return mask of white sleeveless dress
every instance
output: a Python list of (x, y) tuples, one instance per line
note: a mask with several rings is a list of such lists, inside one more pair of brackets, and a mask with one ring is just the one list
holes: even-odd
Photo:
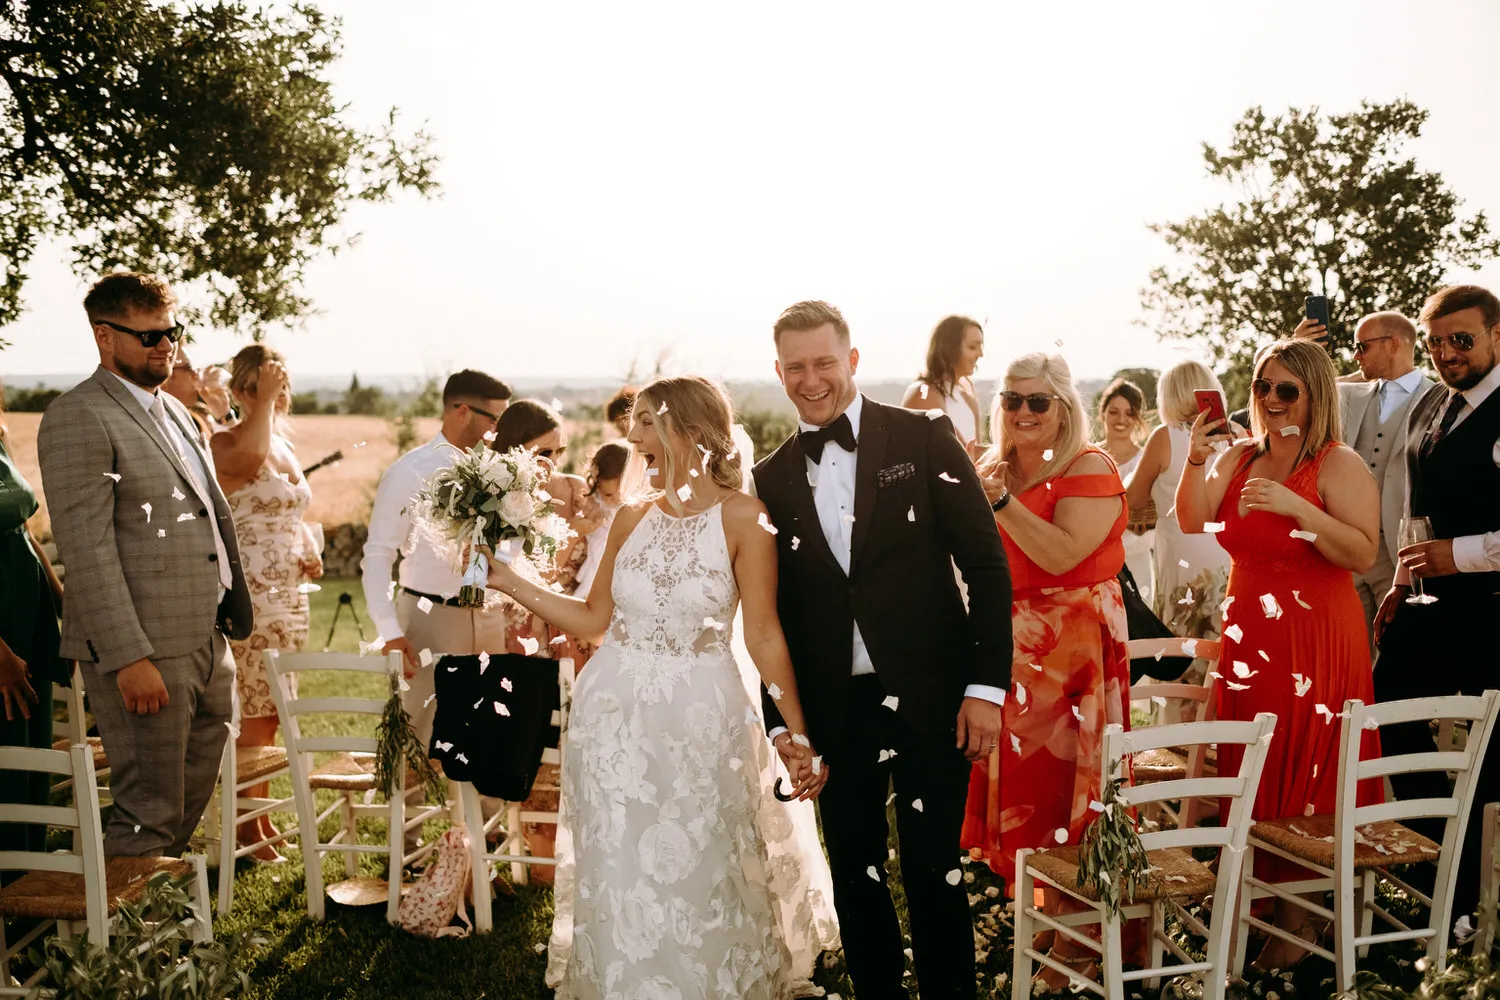
[(679, 519), (653, 505), (617, 554), (612, 590), (616, 607), (609, 632), (576, 684), (565, 746), (557, 846), (556, 908), (547, 976), (559, 1000), (692, 1000), (698, 998), (780, 1000), (813, 992), (803, 970), (794, 962), (787, 938), (808, 937), (806, 902), (795, 897), (807, 884), (797, 852), (775, 854), (767, 846), (790, 837), (792, 823), (767, 782), (771, 750), (731, 653), (731, 631), (739, 597), (724, 534), (721, 507)]

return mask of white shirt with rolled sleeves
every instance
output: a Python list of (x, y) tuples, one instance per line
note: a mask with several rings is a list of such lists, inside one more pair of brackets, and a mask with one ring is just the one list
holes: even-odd
[[(1460, 573), (1481, 572), (1500, 572), (1500, 530), (1480, 535), (1460, 536), (1452, 540), (1452, 553), (1455, 566)], [(1500, 364), (1496, 364), (1477, 386), (1462, 392), (1467, 405), (1460, 411), (1449, 431), (1457, 427), (1500, 387)], [(1398, 567), (1395, 584), (1410, 585), (1410, 572), (1404, 564)], [(1492, 445), (1492, 460), (1500, 468), (1500, 438)], [(1486, 502), (1494, 502), (1495, 498), (1486, 498)]]
[[(825, 444), (820, 462), (806, 461), (809, 481), (822, 530), (831, 550), (847, 575), (850, 567), (854, 518), (853, 514), (856, 483), (857, 452), (852, 454), (833, 442)], [(853, 630), (852, 676), (859, 676), (876, 672), (856, 621)], [(964, 696), (978, 698), (1002, 705), (1006, 696), (1002, 689), (990, 685), (970, 684), (965, 688)], [(859, 437), (863, 396), (856, 394), (846, 412), (857, 444)], [(778, 726), (768, 733), (773, 742), (787, 728)], [(817, 427), (799, 421), (799, 431), (816, 431)]]
[(399, 552), (403, 555), (399, 573), (400, 587), (445, 598), (455, 596), (461, 585), (461, 573), (431, 545), (409, 546), (413, 520), (409, 504), (434, 473), (454, 463), (462, 452), (439, 433), (433, 440), (402, 455), (382, 476), (373, 505), (361, 568), (361, 578), (367, 609), (380, 637), (387, 640), (404, 636), (391, 594), (392, 570)]

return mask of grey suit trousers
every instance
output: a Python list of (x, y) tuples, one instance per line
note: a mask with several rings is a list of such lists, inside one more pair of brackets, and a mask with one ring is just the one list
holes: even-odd
[(152, 659), (168, 690), (168, 704), (156, 715), (142, 715), (127, 711), (114, 674), (102, 674), (87, 659), (80, 664), (111, 771), (110, 786), (114, 804), (103, 847), (107, 856), (179, 856), (185, 851), (216, 786), (231, 718), (235, 668), (225, 636), (215, 628), (208, 642), (188, 656)]

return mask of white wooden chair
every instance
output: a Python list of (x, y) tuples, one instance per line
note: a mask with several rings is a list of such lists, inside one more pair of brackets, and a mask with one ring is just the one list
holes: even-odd
[[(292, 674), (315, 671), (340, 671), (385, 677), (402, 669), (401, 653), (377, 657), (332, 653), (281, 653), (268, 649), (265, 661), (288, 755), (306, 880), (308, 914), (322, 920), (325, 910), (322, 858), (325, 853), (339, 853), (344, 857), (346, 878), (352, 882), (358, 878), (358, 854), (385, 854), (389, 860), (387, 880), (359, 880), (354, 888), (366, 893), (383, 890), (387, 899), (387, 921), (396, 921), (404, 865), (430, 851), (430, 846), (403, 857), (404, 831), (447, 809), (444, 805), (428, 806), (408, 818), (404, 798), (409, 776), (403, 761), (401, 789), (389, 796), (375, 786), (376, 737), (304, 735), (304, 720), (323, 713), (370, 714), (373, 730), (384, 710), (386, 698), (326, 697), (322, 698), (290, 697), (286, 678)], [(386, 823), (386, 844), (361, 843), (356, 826), (360, 817), (376, 818)], [(340, 814), (339, 829), (325, 842), (318, 833), (320, 824), (336, 812)], [(315, 791), (335, 791), (336, 800), (320, 812), (315, 804)], [(332, 754), (330, 758), (318, 764), (314, 754)]]
[[(84, 686), (81, 670), (75, 662), (72, 672), (71, 686), (53, 685), (54, 706), (63, 706), (63, 716), (59, 724), (61, 735), (53, 741), (52, 749), (66, 753), (73, 745), (82, 744), (89, 748), (93, 756), (96, 779), (102, 805), (111, 801), (108, 791), (109, 764), (100, 737), (87, 735), (87, 721), (84, 703)], [(55, 791), (62, 791), (72, 787), (72, 777), (58, 778), (53, 786)]]
[(1494, 945), (1500, 913), (1496, 895), (1500, 888), (1500, 858), (1496, 858), (1496, 850), (1500, 843), (1500, 803), (1492, 802), (1484, 805), (1481, 879), (1479, 921), (1472, 947), (1474, 955), (1488, 957)]
[[(556, 865), (556, 858), (532, 855), (524, 836), (524, 825), (528, 823), (558, 824), (560, 814), (555, 810), (525, 810), (520, 803), (509, 803), (486, 822), (483, 818), (479, 794), (472, 784), (465, 782), (451, 782), (456, 786), (460, 812), (457, 821), (465, 824), (469, 835), (476, 933), (488, 933), (492, 928), (491, 902), (489, 889), (492, 863), (510, 863), (513, 882), (527, 884), (529, 865)], [(565, 737), (575, 671), (574, 660), (567, 658), (558, 661), (559, 707), (552, 713), (551, 724), (559, 733), (557, 745), (543, 750), (542, 766), (562, 767), (562, 747)], [(502, 832), (495, 851), (488, 850), (486, 837), (497, 830)], [(532, 791), (552, 791), (554, 786), (534, 785)]]
[[(1453, 893), (1477, 772), (1495, 723), (1500, 691), (1486, 691), (1483, 695), (1411, 699), (1368, 706), (1355, 699), (1344, 703), (1336, 812), (1258, 822), (1251, 829), (1240, 896), (1234, 967), (1241, 972), (1251, 927), (1308, 949), (1336, 965), (1335, 990), (1351, 990), (1356, 968), (1356, 953), (1363, 954), (1369, 945), (1399, 941), (1425, 941), (1429, 966), (1441, 973), (1446, 966)], [(1437, 719), (1470, 722), (1469, 736), (1463, 750), (1438, 750), (1365, 760), (1359, 759), (1363, 731), (1381, 726)], [(1448, 796), (1357, 806), (1358, 783), (1394, 774), (1425, 771), (1450, 772), (1454, 779)], [(1250, 915), (1251, 903), (1272, 895), (1332, 923), (1335, 939), (1333, 951)], [(1375, 889), (1382, 880), (1429, 906), (1427, 926), (1410, 928), (1376, 904)], [(1271, 884), (1254, 876), (1253, 856), (1261, 851), (1311, 870), (1313, 878)], [(1390, 867), (1425, 862), (1438, 865), (1433, 894), (1428, 897), (1391, 873)], [(1445, 819), (1441, 845), (1409, 829), (1401, 821), (1427, 817)], [(1332, 910), (1302, 896), (1333, 892)], [(1373, 934), (1375, 917), (1396, 929)]]
[[(1169, 656), (1187, 656), (1207, 660), (1211, 665), (1201, 683), (1164, 682), (1148, 679), (1131, 686), (1128, 697), (1132, 705), (1145, 704), (1153, 725), (1194, 721), (1210, 721), (1216, 718), (1216, 685), (1221, 645), (1219, 641), (1174, 637), (1161, 639), (1130, 640), (1126, 645), (1130, 659)], [(1192, 748), (1164, 747), (1136, 754), (1132, 761), (1133, 781), (1137, 784), (1197, 777), (1214, 773), (1217, 753), (1213, 747), (1200, 745)], [(1149, 811), (1153, 820), (1165, 819), (1174, 825), (1196, 825), (1204, 815), (1216, 813), (1216, 804), (1194, 798), (1176, 809), (1167, 801), (1155, 802)]]
[[(291, 774), (289, 760), (285, 747), (273, 746), (239, 748), (232, 737), (226, 741), (221, 767), (218, 797), (211, 801), (201, 824), (202, 833), (194, 840), (204, 848), (210, 867), (218, 866), (218, 912), (222, 916), (231, 910), (236, 861), (265, 847), (290, 841), (295, 834), (289, 827), (275, 835), (244, 846), (238, 845), (237, 826), (274, 812), (295, 812), (295, 796), (277, 799), (241, 795), (250, 786)], [(233, 845), (226, 858), (223, 845)]]
[[(1252, 722), (1219, 721), (1180, 723), (1125, 732), (1118, 724), (1105, 727), (1101, 776), (1106, 784), (1132, 754), (1161, 747), (1237, 744), (1245, 747), (1238, 775), (1190, 778), (1121, 787), (1120, 802), (1131, 808), (1166, 799), (1185, 800), (1202, 795), (1232, 800), (1226, 825), (1150, 831), (1139, 836), (1156, 876), (1111, 916), (1092, 885), (1077, 885), (1080, 849), (1072, 846), (1047, 850), (1022, 849), (1016, 856), (1015, 937), (1012, 996), (1029, 998), (1035, 962), (1069, 976), (1074, 993), (1086, 989), (1112, 1000), (1125, 1000), (1128, 983), (1192, 973), (1202, 979), (1204, 1000), (1223, 1000), (1234, 910), (1230, 902), (1236, 889), (1253, 806), (1276, 717), (1263, 712)], [(1100, 981), (1092, 980), (1029, 945), (1038, 923), (1100, 955)], [(1122, 930), (1125, 920), (1150, 918), (1151, 951), (1148, 969), (1123, 971)], [(1056, 890), (1086, 910), (1061, 916), (1050, 916), (1034, 905), (1034, 889), (1039, 885)], [(1203, 961), (1190, 956), (1167, 932), (1166, 918), (1169, 913), (1207, 942)], [(1212, 894), (1213, 906), (1206, 923), (1184, 904)], [(1193, 848), (1212, 848), (1218, 852), (1217, 869), (1194, 858)], [(1079, 929), (1099, 925), (1102, 939), (1096, 939)], [(1163, 965), (1168, 950), (1177, 962)]]
[[(150, 876), (162, 871), (175, 876), (192, 875), (190, 930), (195, 941), (212, 940), (212, 931), (207, 871), (201, 854), (180, 859), (153, 857), (104, 857), (99, 801), (92, 751), (81, 743), (64, 751), (30, 748), (0, 747), (0, 769), (66, 776), (77, 791), (71, 805), (0, 804), (0, 824), (40, 824), (73, 831), (73, 852), (0, 851), (0, 871), (23, 871), (27, 873), (0, 891), (0, 996), (28, 996), (44, 975), (43, 969), (18, 987), (11, 986), (10, 960), (52, 927), (66, 939), (86, 928), (90, 941), (107, 942), (119, 903), (139, 899)], [(36, 920), (36, 924), (12, 945), (6, 942), (4, 919)]]

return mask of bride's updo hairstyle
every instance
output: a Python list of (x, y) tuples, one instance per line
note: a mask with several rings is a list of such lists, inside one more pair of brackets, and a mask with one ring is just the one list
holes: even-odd
[[(663, 490), (676, 479), (676, 457), (672, 455), (666, 439), (668, 432), (679, 435), (695, 446), (694, 460), (700, 476), (728, 489), (739, 490), (742, 484), (741, 463), (749, 457), (738, 454), (731, 437), (732, 405), (724, 390), (715, 382), (695, 375), (658, 379), (640, 390), (634, 404), (635, 412), (652, 414), (654, 430), (661, 441), (662, 480), (652, 485)], [(669, 501), (677, 507), (677, 497), (669, 495)]]

